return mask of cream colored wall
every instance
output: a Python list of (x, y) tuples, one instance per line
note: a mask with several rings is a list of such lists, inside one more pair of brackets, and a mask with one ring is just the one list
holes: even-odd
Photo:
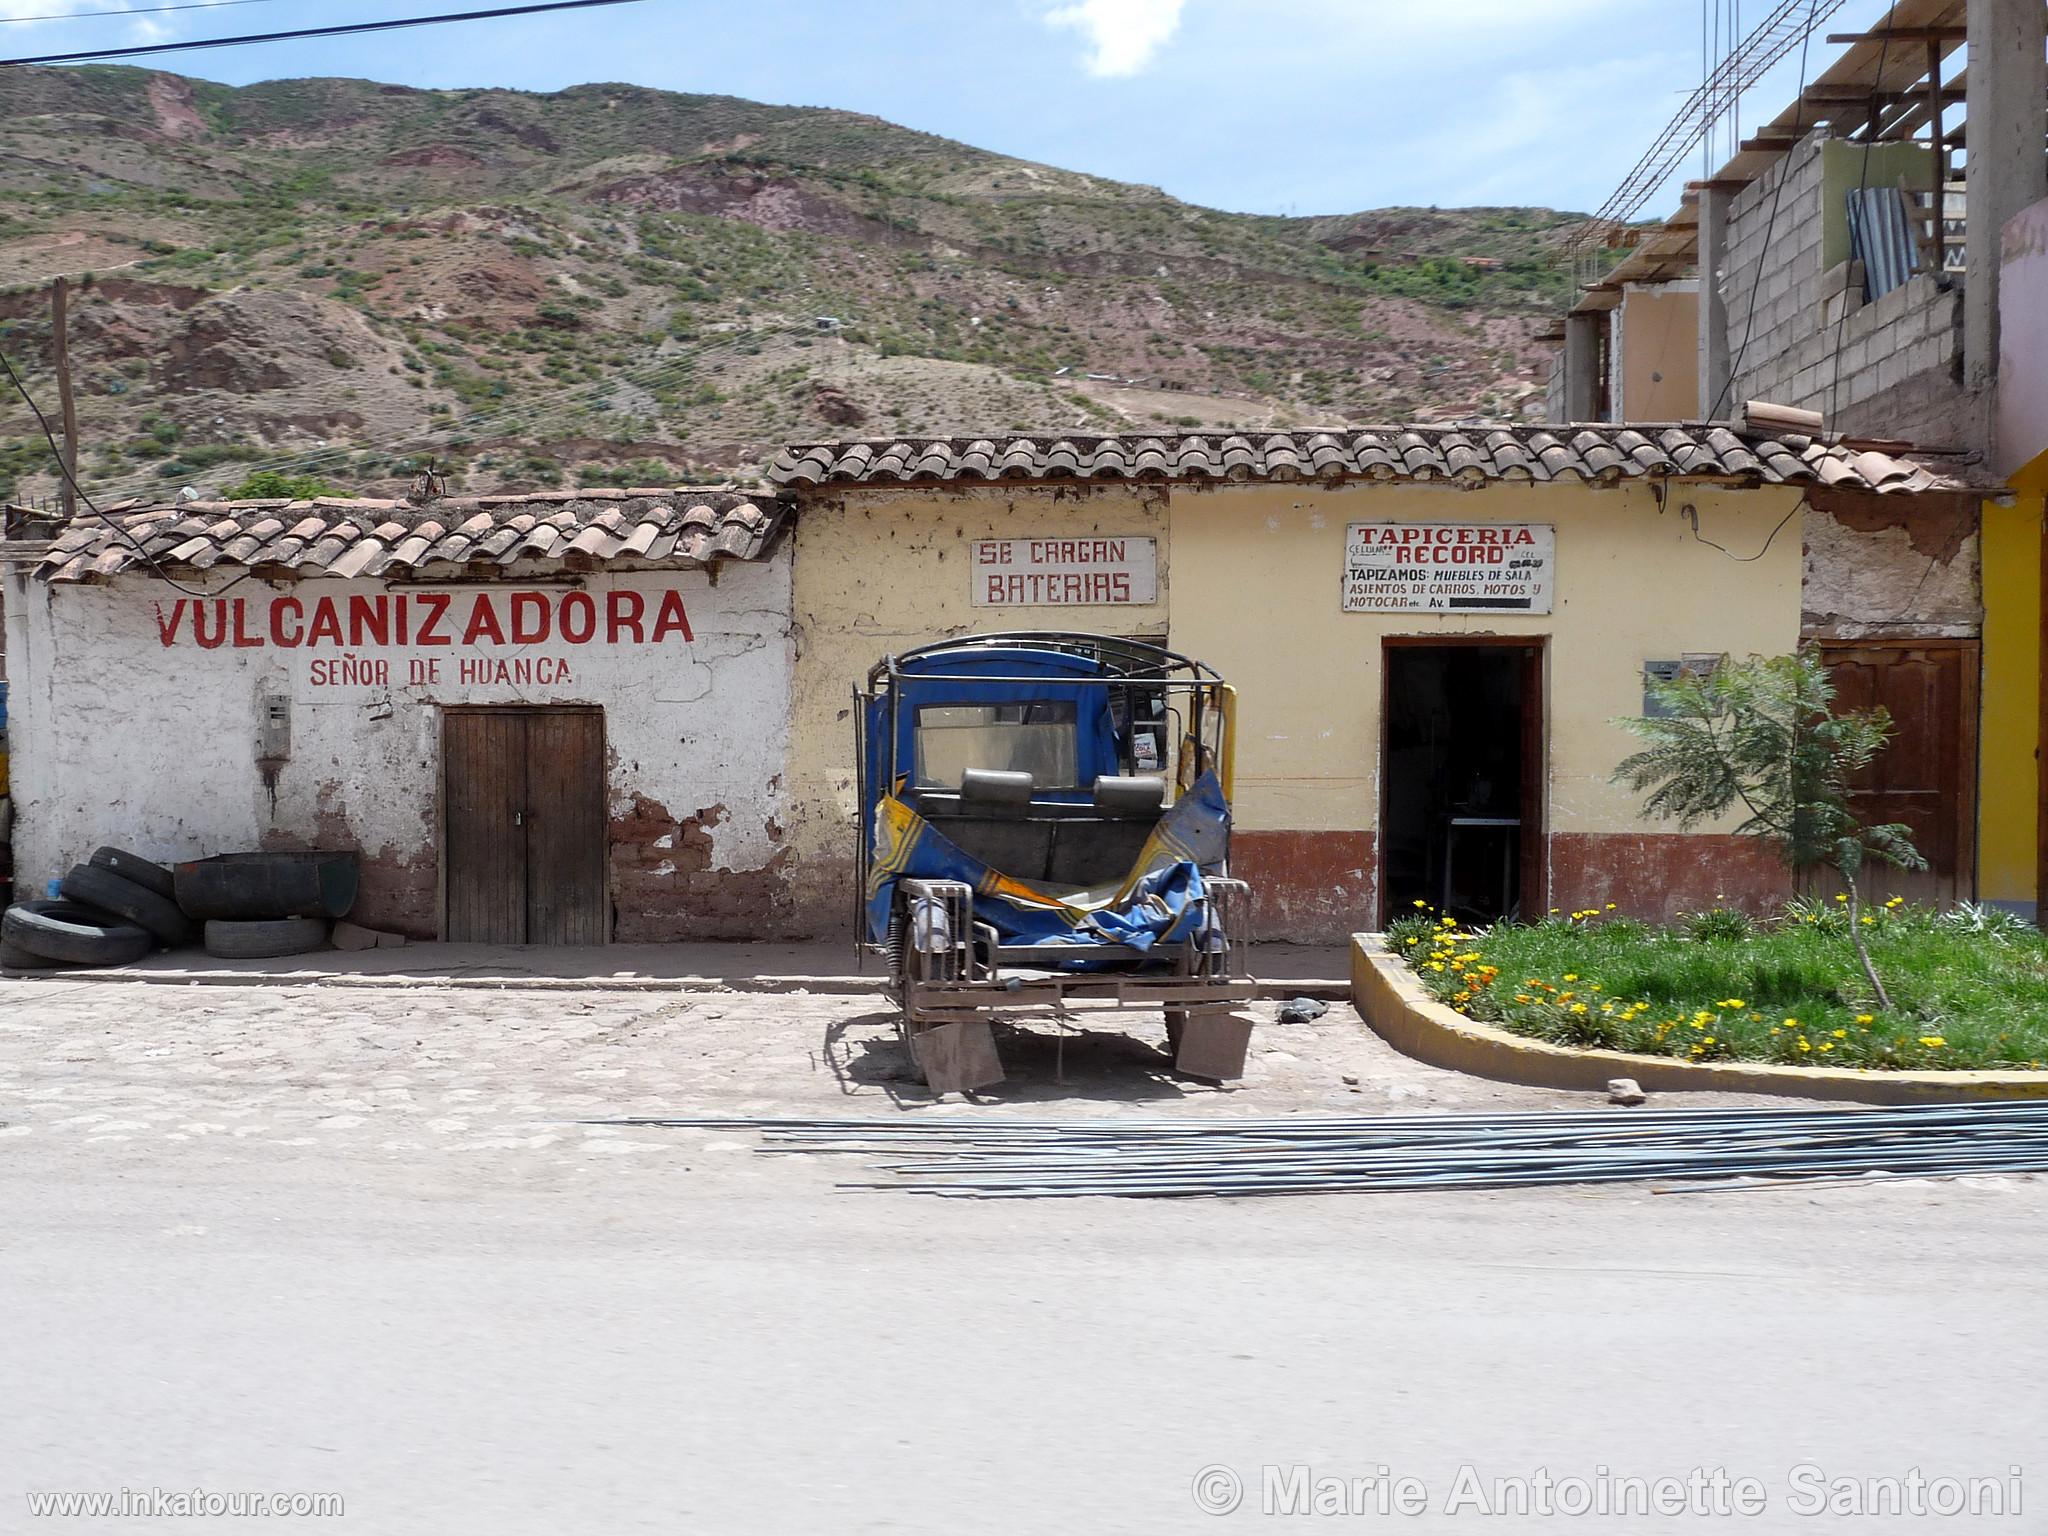
[[(1070, 486), (1027, 490), (1005, 487), (955, 489), (928, 485), (869, 490), (805, 499), (796, 516), (794, 598), (797, 650), (793, 695), (789, 845), (810, 889), (805, 896), (823, 923), (846, 920), (855, 804), (852, 690), (883, 655), (964, 633), (1056, 628), (1130, 635), (1164, 635), (1171, 578), (1164, 488)], [(1122, 535), (1157, 540), (1160, 590), (1153, 604), (1104, 607), (974, 607), (970, 597), (969, 545), (977, 539)]]
[(1614, 419), (1647, 422), (1694, 420), (1701, 415), (1698, 382), (1698, 292), (1691, 285), (1630, 288), (1620, 309), (1622, 346), (1620, 404)]
[[(1649, 487), (1493, 486), (1478, 490), (1364, 483), (1341, 486), (1251, 485), (1171, 493), (1172, 648), (1214, 664), (1240, 691), (1236, 824), (1247, 830), (1367, 830), (1377, 824), (1383, 637), (1434, 634), (1547, 635), (1548, 829), (1555, 832), (1677, 831), (1676, 825), (1643, 821), (1634, 796), (1607, 781), (1632, 740), (1608, 721), (1642, 712), (1642, 662), (1696, 652), (1783, 654), (1797, 647), (1800, 627), (1801, 535), (1798, 492), (1775, 489), (1735, 492), (1674, 485), (1662, 514)], [(1550, 616), (1381, 615), (1340, 612), (1339, 593), (1347, 522), (1387, 520), (1544, 523), (1556, 530), (1556, 600)], [(1739, 555), (1765, 554), (1742, 563), (1696, 539), (1679, 509), (1696, 507), (1702, 534)]]

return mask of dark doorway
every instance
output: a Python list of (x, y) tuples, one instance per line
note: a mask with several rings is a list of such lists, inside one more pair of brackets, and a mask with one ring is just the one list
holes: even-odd
[(1389, 641), (1386, 646), (1382, 809), (1379, 848), (1385, 918), (1410, 911), (1418, 900), (1467, 922), (1485, 923), (1523, 915), (1540, 889), (1542, 740), (1540, 646), (1532, 644), (1417, 644)]
[(606, 943), (609, 933), (605, 870), (603, 719), (601, 710), (573, 708), (450, 709), (443, 719), (443, 843), (446, 902), (445, 938), (452, 942), (577, 945)]

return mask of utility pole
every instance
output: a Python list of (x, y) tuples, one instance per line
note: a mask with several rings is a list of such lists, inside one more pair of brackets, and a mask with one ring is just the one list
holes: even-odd
[(78, 458), (77, 425), (68, 350), (68, 278), (59, 275), (52, 285), (52, 310), (53, 358), (57, 381), (63, 438), (62, 462), (64, 467), (60, 489), (62, 515), (68, 523), (76, 514), (75, 484)]

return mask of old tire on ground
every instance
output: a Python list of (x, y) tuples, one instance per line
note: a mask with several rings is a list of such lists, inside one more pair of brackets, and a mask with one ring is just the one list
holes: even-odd
[(0, 939), (0, 970), (38, 970), (64, 967), (65, 962), (52, 960), (20, 948)]
[(204, 946), (209, 954), (224, 958), (265, 958), (294, 955), (326, 948), (329, 936), (329, 924), (323, 919), (295, 917), (269, 920), (212, 920), (205, 923)]
[(359, 888), (359, 856), (353, 852), (247, 852), (180, 863), (174, 870), (177, 903), (188, 916), (198, 920), (255, 921), (289, 918), (337, 919), (349, 915)]
[(173, 900), (99, 865), (75, 865), (62, 880), (59, 890), (66, 899), (113, 914), (147, 930), (163, 946), (176, 947), (190, 943), (193, 937), (192, 925)]
[(93, 852), (88, 861), (91, 866), (111, 872), (168, 900), (175, 900), (175, 882), (171, 869), (124, 850), (104, 845)]
[(47, 960), (87, 966), (115, 966), (129, 964), (146, 956), (155, 943), (149, 931), (73, 902), (32, 901), (9, 908), (0, 920), (0, 938), (14, 947)]

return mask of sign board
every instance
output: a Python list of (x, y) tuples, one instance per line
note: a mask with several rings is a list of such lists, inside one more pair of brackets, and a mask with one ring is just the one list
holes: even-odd
[(1555, 537), (1552, 525), (1362, 522), (1348, 525), (1341, 608), (1346, 612), (1551, 614), (1555, 574)]
[(1110, 606), (1150, 604), (1158, 600), (1157, 541), (1150, 537), (1094, 537), (978, 540), (971, 545), (971, 601), (976, 606)]

